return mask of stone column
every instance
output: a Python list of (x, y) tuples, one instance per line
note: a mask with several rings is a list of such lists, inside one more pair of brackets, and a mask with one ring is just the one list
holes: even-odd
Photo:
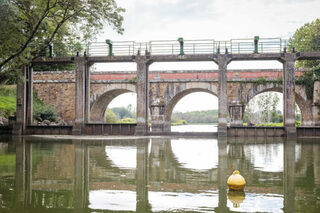
[(85, 58), (81, 57), (75, 57), (75, 63), (76, 67), (75, 74), (75, 119), (73, 128), (72, 133), (75, 135), (79, 135), (83, 133), (83, 130), (85, 118), (84, 119), (85, 111), (85, 79), (86, 75), (85, 74), (86, 66), (86, 62)]
[(284, 208), (284, 212), (295, 212), (295, 185), (294, 181), (295, 177), (295, 145), (296, 141), (293, 139), (287, 139), (284, 143), (284, 164), (283, 179), (284, 199), (284, 205), (283, 203)]
[(243, 124), (243, 105), (242, 105), (239, 103), (232, 103), (230, 104), (229, 105), (230, 122), (230, 126), (242, 126)]
[(12, 134), (15, 135), (20, 135), (24, 134), (25, 131), (26, 119), (26, 79), (27, 68), (25, 65), (21, 70), (20, 75), (20, 79), (18, 76), (17, 81), (17, 94), (16, 113), (16, 121), (13, 127)]
[(76, 141), (75, 142), (75, 179), (74, 183), (75, 203), (75, 209), (84, 209), (88, 207), (89, 190), (89, 154), (88, 147), (83, 144), (82, 142)]
[(218, 141), (218, 179), (219, 201), (217, 209), (216, 208), (217, 212), (228, 212), (227, 201), (227, 175), (228, 161), (227, 146), (227, 142), (226, 138), (219, 138)]
[(314, 84), (313, 102), (312, 108), (313, 120), (313, 125), (318, 126), (320, 126), (320, 81), (315, 81)]
[(16, 163), (15, 184), (15, 208), (20, 208), (25, 206), (26, 186), (26, 176), (25, 172), (26, 168), (26, 149), (25, 140), (26, 139), (18, 137), (20, 138), (16, 138), (15, 142), (16, 148)]
[(295, 68), (296, 54), (294, 53), (285, 53), (284, 57), (282, 58), (283, 62), (283, 108), (284, 120), (284, 124), (286, 131), (287, 137), (296, 137), (295, 116)]
[(90, 121), (90, 77), (90, 66), (88, 63), (85, 67), (85, 123), (89, 123)]
[(32, 143), (26, 143), (26, 151), (25, 155), (26, 159), (26, 197), (25, 202), (26, 200), (26, 205), (28, 205), (28, 206), (32, 204)]
[(149, 143), (148, 139), (137, 140), (137, 160), (136, 181), (136, 212), (149, 212), (150, 208), (149, 202), (148, 199), (148, 151), (148, 143)]
[(164, 116), (165, 107), (164, 103), (160, 103), (162, 102), (158, 99), (152, 102), (150, 107), (152, 123), (152, 132), (155, 132), (160, 133), (165, 131), (165, 114)]
[(28, 67), (27, 72), (27, 77), (26, 81), (27, 85), (27, 93), (26, 91), (27, 97), (27, 125), (32, 125), (33, 121), (33, 69), (32, 67)]
[(136, 84), (137, 90), (136, 88), (137, 94), (137, 109), (136, 107), (137, 113), (137, 124), (135, 132), (136, 135), (147, 135), (148, 133), (148, 101), (149, 93), (148, 95), (149, 90), (148, 69), (149, 65), (152, 63), (146, 56), (142, 56), (138, 54), (135, 59), (135, 61), (137, 64), (137, 77)]
[(219, 103), (218, 116), (219, 116), (218, 123), (218, 137), (226, 137), (227, 135), (227, 115), (228, 111), (227, 104), (228, 106), (227, 99), (227, 65), (231, 62), (231, 58), (226, 55), (218, 54), (216, 59), (212, 59), (216, 62), (218, 66), (219, 71), (218, 92)]

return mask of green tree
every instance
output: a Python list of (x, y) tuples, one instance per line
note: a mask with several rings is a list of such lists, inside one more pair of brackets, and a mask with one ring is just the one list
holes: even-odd
[(132, 106), (130, 105), (126, 107), (116, 107), (111, 109), (117, 116), (119, 119), (128, 118), (135, 118), (136, 116), (135, 112), (132, 110)]
[[(304, 24), (303, 26), (296, 30), (296, 31), (292, 37), (289, 42), (289, 46), (291, 47), (295, 47), (297, 52), (298, 51), (302, 52), (305, 51), (311, 51), (315, 52), (316, 51), (320, 51), (320, 19), (316, 19), (316, 20), (309, 23)], [(296, 66), (298, 67), (302, 67), (311, 68), (320, 64), (320, 60), (304, 60), (300, 61), (297, 61)]]
[(50, 43), (57, 47), (56, 55), (65, 55), (71, 51), (81, 50), (82, 46), (79, 43), (86, 43), (94, 39), (96, 34), (101, 31), (105, 23), (109, 24), (119, 33), (123, 32), (122, 24), (123, 18), (121, 14), (125, 10), (117, 6), (115, 0), (1, 0), (0, 5), (0, 80), (4, 81), (17, 73), (14, 73), (21, 65), (30, 63), (31, 60), (45, 54)]
[(108, 109), (106, 109), (105, 118), (106, 122), (109, 123), (116, 123), (118, 121), (118, 117), (117, 116), (112, 110)]

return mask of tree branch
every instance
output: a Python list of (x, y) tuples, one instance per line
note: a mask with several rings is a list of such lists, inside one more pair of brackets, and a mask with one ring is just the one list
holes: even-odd
[(13, 59), (21, 54), (27, 47), (34, 37), (38, 30), (41, 24), (48, 14), (53, 7), (50, 7), (50, 0), (48, 0), (47, 3), (46, 7), (43, 13), (38, 22), (33, 30), (31, 34), (27, 40), (21, 48), (15, 53), (10, 56), (6, 59), (0, 63), (0, 69), (6, 64)]

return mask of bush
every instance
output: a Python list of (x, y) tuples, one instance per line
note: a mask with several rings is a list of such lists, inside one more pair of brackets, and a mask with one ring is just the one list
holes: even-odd
[(56, 112), (55, 111), (51, 105), (45, 104), (38, 98), (37, 93), (34, 92), (34, 99), (33, 97), (34, 102), (33, 109), (34, 111), (33, 116), (34, 120), (42, 121), (44, 120), (48, 120), (52, 122), (55, 122), (57, 118), (56, 116)]

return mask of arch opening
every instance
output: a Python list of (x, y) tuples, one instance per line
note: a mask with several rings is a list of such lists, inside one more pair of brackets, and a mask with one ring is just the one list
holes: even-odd
[[(100, 95), (98, 94), (92, 97), (93, 101), (92, 99), (90, 114), (90, 123), (111, 123), (124, 122), (126, 121), (131, 123), (135, 123), (135, 117), (136, 99), (135, 86), (134, 88), (118, 89), (113, 89), (105, 92)], [(126, 118), (124, 116), (131, 118), (124, 121), (120, 119)]]
[[(250, 98), (249, 98), (247, 103), (245, 107), (244, 113), (243, 122), (249, 126), (257, 125), (268, 126), (283, 126), (283, 94), (280, 92), (282, 88), (275, 88), (265, 91), (261, 92)], [(302, 103), (302, 97), (297, 94), (296, 95), (295, 113), (296, 117), (296, 124), (300, 126), (303, 115), (303, 112), (300, 107)]]
[(205, 89), (201, 88), (194, 88), (185, 90), (177, 94), (171, 99), (166, 108), (165, 113), (165, 120), (170, 126), (171, 131), (186, 132), (212, 132), (217, 131), (215, 125), (218, 121), (218, 99), (215, 91)]

